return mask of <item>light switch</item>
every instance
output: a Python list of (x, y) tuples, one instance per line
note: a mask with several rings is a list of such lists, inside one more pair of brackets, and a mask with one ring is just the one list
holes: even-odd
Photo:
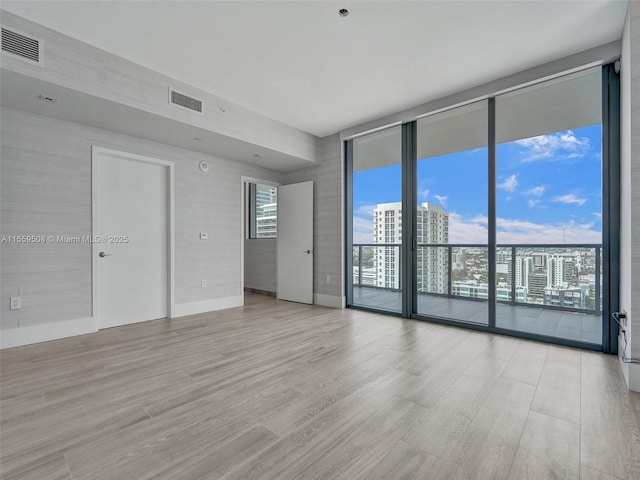
[(10, 297), (10, 309), (12, 310), (16, 310), (21, 308), (21, 298), (18, 296), (14, 297)]
[(200, 239), (203, 240), (208, 240), (208, 233), (202, 232), (200, 234)]

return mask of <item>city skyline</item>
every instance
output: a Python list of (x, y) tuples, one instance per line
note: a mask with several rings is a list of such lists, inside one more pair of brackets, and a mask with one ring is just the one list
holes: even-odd
[[(497, 239), (499, 244), (556, 243), (602, 243), (601, 197), (601, 124), (590, 126), (523, 139), (496, 146), (496, 191)], [(425, 202), (442, 206), (449, 214), (449, 243), (487, 243), (487, 147), (424, 159), (418, 160), (417, 192), (418, 204)], [(377, 204), (396, 202), (401, 200), (401, 168), (399, 164), (353, 173), (353, 243), (373, 243), (373, 211)]]

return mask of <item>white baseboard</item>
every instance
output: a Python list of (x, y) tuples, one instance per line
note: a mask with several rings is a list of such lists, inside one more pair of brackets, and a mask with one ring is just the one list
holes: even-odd
[(238, 296), (228, 297), (187, 303), (175, 304), (174, 317), (179, 317), (203, 313), (230, 308), (238, 307), (243, 305), (243, 295)]
[[(60, 321), (50, 323), (5, 329), (0, 331), (0, 348), (3, 349), (85, 334), (98, 332), (96, 319), (92, 317)], [(195, 302), (175, 304), (175, 317), (180, 317), (242, 306), (244, 302), (243, 295)], [(314, 294), (314, 304), (340, 309), (345, 307), (345, 297), (318, 294)]]
[(337, 296), (320, 294), (314, 293), (314, 304), (328, 307), (333, 308), (341, 309), (345, 308), (346, 304), (346, 297), (342, 296)]
[(624, 349), (624, 343), (620, 335), (618, 338), (618, 357), (619, 363), (623, 377), (628, 389), (630, 387), (629, 368), (629, 364), (623, 362), (622, 357)]
[(636, 392), (640, 392), (640, 364), (634, 363), (629, 363), (628, 366), (628, 386), (630, 390)]
[(98, 332), (96, 320), (92, 317), (84, 318), (32, 325), (15, 328), (8, 328), (0, 331), (0, 349), (9, 348), (63, 338)]
[(624, 345), (620, 336), (618, 342), (618, 355), (619, 363), (624, 380), (629, 390), (636, 392), (640, 392), (640, 364), (634, 363), (625, 363), (622, 359), (622, 353), (624, 350)]

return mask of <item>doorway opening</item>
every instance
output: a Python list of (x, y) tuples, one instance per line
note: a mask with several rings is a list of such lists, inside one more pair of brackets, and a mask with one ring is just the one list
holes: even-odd
[(241, 239), (242, 251), (242, 280), (243, 292), (256, 293), (275, 297), (277, 288), (276, 258), (277, 242), (278, 183), (260, 179), (242, 177), (242, 235)]

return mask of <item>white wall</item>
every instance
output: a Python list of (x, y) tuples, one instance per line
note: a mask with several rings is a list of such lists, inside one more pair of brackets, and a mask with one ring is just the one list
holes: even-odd
[(338, 134), (322, 139), (319, 144), (318, 157), (320, 161), (318, 165), (289, 173), (286, 177), (286, 184), (312, 180), (314, 185), (314, 303), (339, 308), (343, 308), (345, 304), (343, 272), (344, 272), (344, 241), (343, 237), (344, 221), (343, 187), (344, 183), (343, 172), (343, 148)]
[(245, 246), (244, 267), (244, 288), (253, 289), (276, 294), (277, 285), (276, 276), (277, 271), (276, 256), (276, 247), (277, 239), (272, 239), (263, 238), (261, 239), (246, 239), (244, 242)]
[[(241, 267), (241, 179), (243, 175), (281, 182), (283, 174), (237, 162), (108, 131), (2, 107), (0, 139), (1, 152), (0, 177), (1, 235), (91, 235), (91, 149), (93, 145), (164, 159), (175, 163), (175, 221), (176, 311), (178, 315), (237, 305), (242, 300)], [(11, 338), (23, 338), (16, 330), (34, 331), (33, 326), (42, 331), (60, 322), (76, 320), (91, 331), (91, 257), (89, 244), (62, 244), (22, 245), (5, 243), (0, 246), (1, 271), (0, 326), (5, 346)], [(9, 310), (9, 297), (19, 293), (23, 302), (21, 310)], [(212, 165), (208, 174), (201, 173), (197, 166), (202, 159)], [(209, 240), (199, 240), (199, 232), (208, 232)], [(201, 288), (202, 278), (207, 279), (207, 288)], [(61, 329), (58, 336), (66, 335)]]
[[(344, 308), (346, 301), (344, 293), (344, 241), (343, 232), (344, 228), (343, 177), (343, 147), (338, 134), (319, 140), (317, 157), (320, 163), (312, 167), (305, 168), (286, 174), (284, 183), (288, 184), (309, 181), (314, 181), (314, 303), (336, 308)], [(245, 240), (245, 287), (276, 292), (276, 262), (275, 241), (272, 245), (264, 240)]]
[[(628, 335), (630, 339), (629, 347), (626, 352), (627, 356), (640, 357), (640, 4), (630, 1), (623, 31), (621, 66), (621, 215), (620, 309), (626, 311), (629, 317)], [(640, 392), (640, 365), (632, 365), (621, 363), (623, 373), (630, 389)], [(624, 353), (621, 344), (620, 357)]]
[[(311, 162), (315, 160), (316, 137), (247, 109), (231, 102), (177, 81), (117, 56), (5, 11), (2, 11), (2, 25), (41, 40), (44, 46), (44, 65), (37, 65), (7, 56), (2, 56), (2, 67), (13, 72), (61, 86), (102, 99), (133, 107), (141, 111), (186, 124), (236, 140)], [(187, 109), (171, 106), (168, 101), (168, 90), (170, 86), (182, 93), (197, 97), (203, 101), (204, 114), (195, 113)]]

